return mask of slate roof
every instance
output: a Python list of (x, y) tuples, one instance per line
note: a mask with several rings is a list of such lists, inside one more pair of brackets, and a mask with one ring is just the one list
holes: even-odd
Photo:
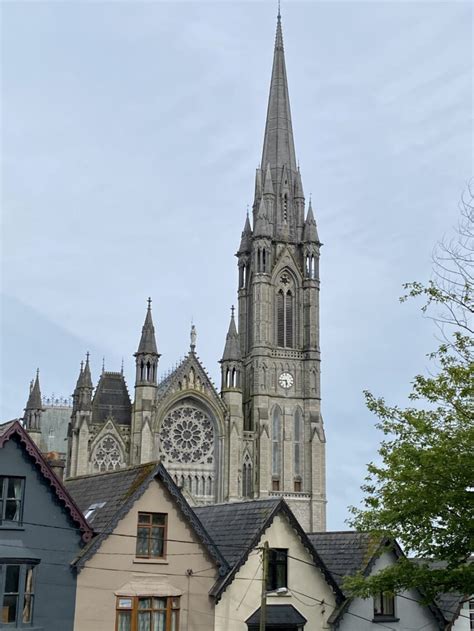
[[(304, 625), (308, 620), (292, 605), (287, 604), (283, 605), (266, 605), (266, 624), (273, 626), (281, 626), (286, 629), (288, 625)], [(250, 626), (259, 626), (261, 607), (247, 619), (246, 624)]]
[(114, 419), (118, 424), (127, 425), (131, 425), (131, 412), (132, 406), (124, 377), (122, 373), (104, 371), (101, 375), (93, 398), (92, 407), (92, 423), (103, 423), (112, 415)]
[(87, 520), (95, 532), (101, 532), (112, 519), (120, 508), (130, 497), (134, 489), (142, 485), (156, 468), (156, 463), (152, 462), (139, 466), (102, 473), (87, 475), (69, 479), (65, 481), (65, 486), (74, 498), (83, 514), (94, 504), (105, 504), (96, 510)]
[(259, 537), (263, 527), (279, 507), (281, 499), (269, 499), (265, 500), (253, 500), (241, 502), (227, 503), (195, 507), (193, 509), (220, 550), (230, 567), (234, 566), (238, 561)]
[(218, 599), (238, 570), (243, 565), (265, 531), (271, 524), (275, 516), (281, 513), (285, 515), (303, 544), (308, 550), (313, 558), (315, 566), (319, 568), (334, 591), (337, 602), (341, 602), (343, 598), (342, 592), (288, 506), (283, 499), (269, 498), (270, 499), (251, 500), (240, 502), (194, 507), (195, 512), (231, 568), (229, 574), (216, 584), (211, 593)]
[(308, 533), (308, 537), (336, 581), (341, 587), (345, 576), (354, 575), (356, 572), (364, 570), (376, 550), (380, 544), (380, 540), (376, 541), (367, 533), (348, 531), (337, 531), (333, 532), (322, 532)]
[(97, 505), (89, 520), (90, 525), (98, 534), (81, 553), (75, 562), (79, 569), (95, 552), (106, 537), (113, 532), (119, 520), (126, 515), (134, 503), (144, 492), (152, 480), (159, 478), (172, 497), (172, 501), (177, 505), (203, 545), (219, 567), (222, 575), (227, 574), (229, 569), (224, 558), (196, 515), (186, 501), (183, 495), (161, 463), (153, 462), (115, 471), (82, 476), (66, 480), (66, 487), (76, 501), (80, 509), (85, 513), (93, 504)]

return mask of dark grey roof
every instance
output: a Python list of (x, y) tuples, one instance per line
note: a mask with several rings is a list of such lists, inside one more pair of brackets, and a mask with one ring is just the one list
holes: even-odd
[(131, 421), (131, 411), (132, 407), (124, 376), (118, 372), (105, 372), (101, 375), (93, 398), (92, 407), (92, 423), (104, 423), (111, 415), (118, 424), (130, 425)]
[(352, 575), (359, 571), (363, 571), (380, 545), (380, 540), (375, 541), (370, 534), (350, 531), (341, 531), (337, 532), (324, 532), (308, 533), (308, 537), (311, 542), (340, 587), (342, 585), (344, 577)]
[(152, 480), (157, 479), (161, 480), (171, 496), (172, 500), (181, 511), (205, 548), (220, 568), (221, 575), (225, 575), (229, 569), (224, 558), (196, 515), (186, 501), (181, 492), (161, 463), (153, 462), (116, 471), (78, 477), (66, 480), (65, 486), (84, 514), (95, 505), (94, 511), (89, 518), (90, 525), (98, 535), (83, 550), (76, 560), (76, 564), (80, 568), (89, 557), (93, 555), (103, 541), (114, 529), (119, 520), (126, 515), (134, 503), (144, 492)]
[[(266, 624), (273, 626), (280, 626), (287, 629), (287, 625), (303, 625), (308, 621), (293, 605), (286, 604), (284, 605), (266, 605)], [(246, 622), (247, 625), (256, 627), (260, 624), (261, 608), (260, 608), (249, 617)]]
[(142, 465), (114, 471), (72, 478), (65, 481), (65, 486), (73, 497), (83, 514), (93, 505), (104, 504), (99, 508), (95, 509), (94, 513), (88, 518), (88, 522), (93, 528), (95, 532), (101, 532), (112, 519), (119, 509), (129, 498), (134, 489), (143, 484), (157, 467), (155, 462)]
[(222, 361), (232, 360), (241, 361), (241, 354), (239, 336), (236, 328), (233, 310), (232, 309), (232, 313), (223, 354)]
[(195, 512), (231, 567), (235, 565), (244, 554), (252, 547), (265, 525), (279, 507), (281, 499), (269, 499), (267, 500), (252, 500), (241, 502), (228, 503), (194, 507)]
[(446, 593), (438, 596), (435, 601), (437, 605), (441, 611), (444, 617), (447, 622), (451, 622), (455, 620), (458, 616), (465, 596), (457, 593)]
[(0, 425), (0, 436), (7, 432), (7, 431), (15, 422), (19, 422), (22, 420), (20, 419), (14, 419)]
[(281, 513), (285, 515), (303, 544), (308, 550), (312, 556), (315, 566), (319, 567), (335, 594), (337, 603), (343, 600), (343, 594), (287, 504), (283, 499), (271, 498), (205, 506), (193, 508), (195, 512), (232, 569), (224, 579), (213, 588), (213, 594), (218, 598), (232, 580), (237, 570), (241, 567), (257, 544), (262, 535), (271, 524), (275, 516)]

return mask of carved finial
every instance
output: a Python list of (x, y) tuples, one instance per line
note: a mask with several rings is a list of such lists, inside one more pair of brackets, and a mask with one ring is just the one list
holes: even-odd
[(90, 354), (88, 350), (86, 353), (86, 363), (88, 363), (89, 362)]
[(36, 375), (37, 380), (39, 377), (39, 368), (37, 368)]
[(233, 304), (231, 307), (231, 317), (234, 318), (234, 316), (235, 308)]
[(105, 356), (103, 356), (102, 363), (102, 374), (106, 373), (105, 372)]
[(80, 365), (80, 371), (82, 374), (84, 367), (84, 362), (85, 361), (81, 360)]
[(148, 297), (147, 303), (148, 307), (148, 310), (152, 310), (151, 309), (152, 300), (151, 297)]
[(280, 19), (281, 19), (281, 11), (280, 0), (278, 0), (278, 11), (277, 18)]
[(249, 217), (249, 204), (247, 204), (246, 209), (246, 215), (248, 219)]
[(124, 359), (122, 356), (121, 367), (121, 374), (123, 377), (124, 371)]
[(190, 337), (190, 348), (193, 353), (194, 351), (196, 346), (197, 334), (196, 328), (194, 324), (192, 322), (191, 326)]

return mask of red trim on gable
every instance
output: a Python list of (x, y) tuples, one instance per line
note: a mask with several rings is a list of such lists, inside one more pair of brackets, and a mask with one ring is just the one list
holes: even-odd
[(86, 543), (90, 541), (93, 535), (93, 531), (83, 516), (73, 499), (53, 471), (36, 445), (32, 440), (26, 431), (18, 421), (14, 421), (6, 431), (0, 434), (0, 448), (3, 448), (6, 442), (11, 439), (14, 435), (18, 437), (23, 445), (25, 450), (33, 460), (45, 479), (49, 482), (57, 497), (69, 513), (73, 521), (77, 523), (82, 534), (82, 540)]

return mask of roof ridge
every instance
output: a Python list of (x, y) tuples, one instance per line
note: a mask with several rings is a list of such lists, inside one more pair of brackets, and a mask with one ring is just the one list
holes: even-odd
[(107, 471), (85, 474), (68, 478), (65, 480), (68, 482), (74, 481), (79, 479), (90, 478), (100, 476), (104, 477), (110, 475), (121, 473), (128, 471), (150, 468), (150, 470), (155, 467), (159, 467), (160, 461), (150, 461), (152, 462), (142, 463), (138, 465), (133, 465), (125, 467), (111, 471)]
[(282, 498), (277, 498), (270, 497), (266, 498), (256, 498), (243, 500), (233, 501), (235, 502), (226, 501), (198, 506), (193, 507), (193, 510), (196, 509), (212, 507), (219, 506), (235, 506), (245, 504), (261, 502), (280, 502)]

